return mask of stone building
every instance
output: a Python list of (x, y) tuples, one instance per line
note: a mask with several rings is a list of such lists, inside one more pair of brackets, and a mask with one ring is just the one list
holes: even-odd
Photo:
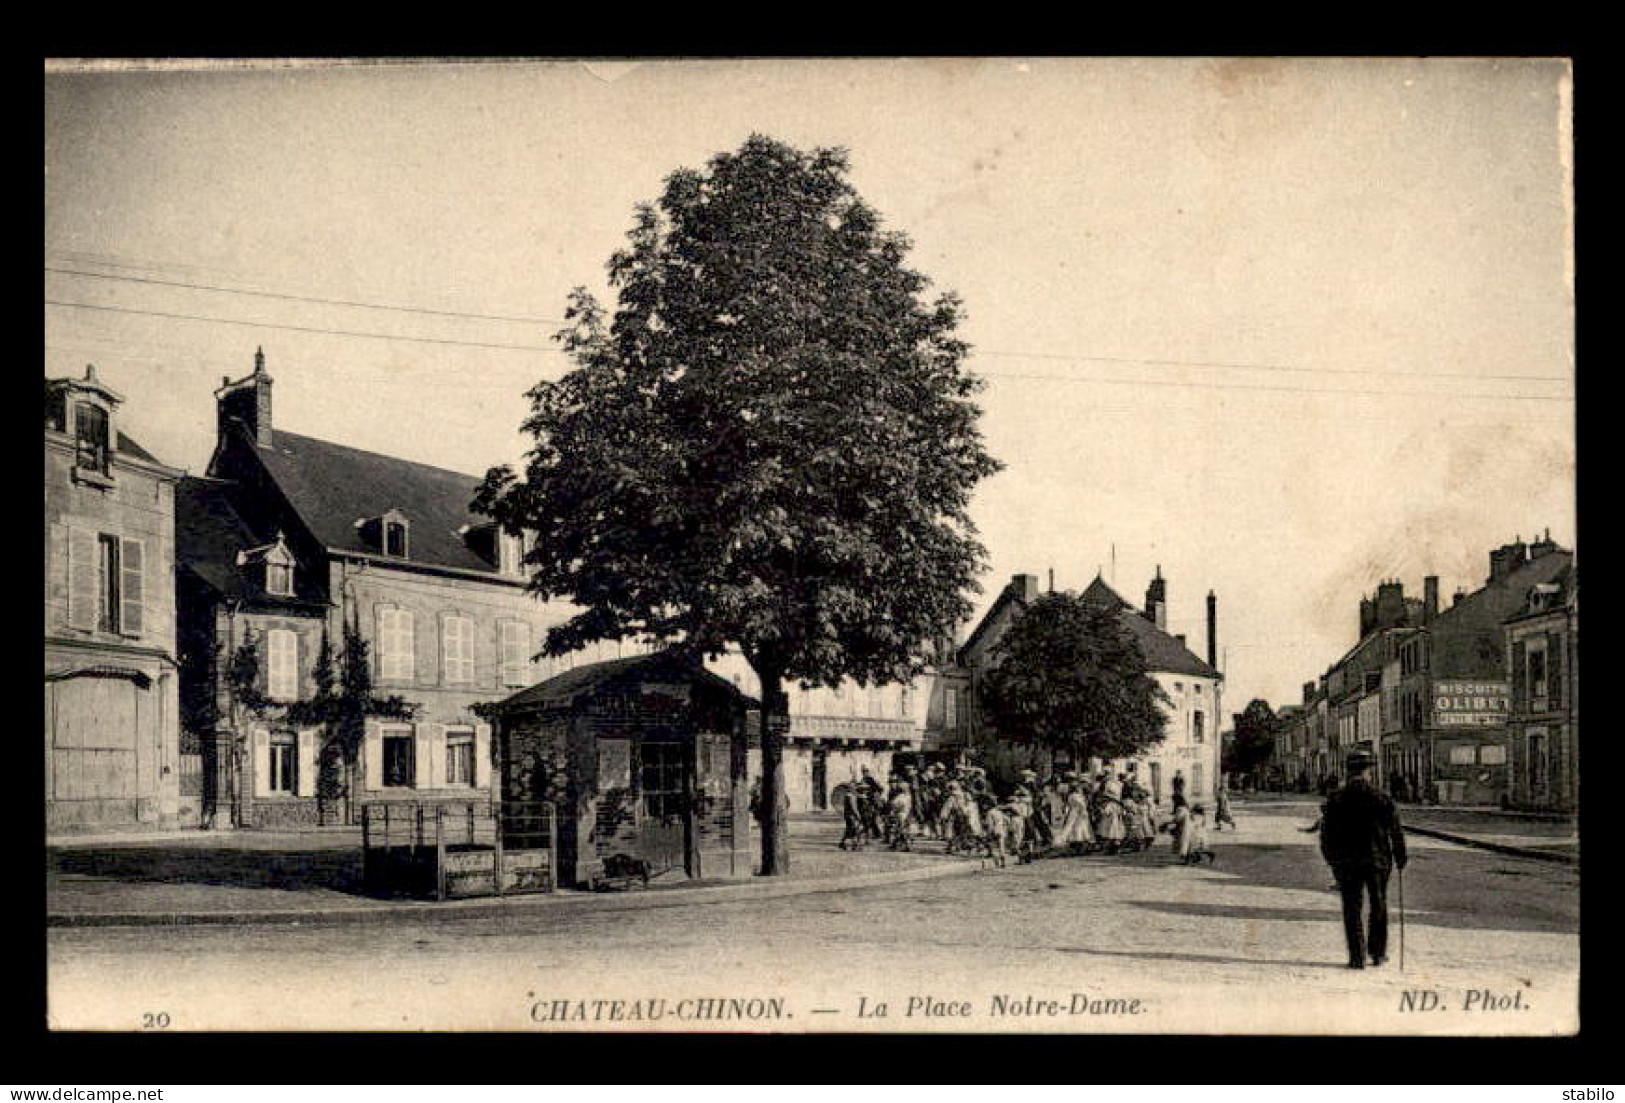
[[(484, 801), (492, 791), (490, 727), (473, 709), (580, 662), (616, 656), (618, 648), (599, 648), (564, 661), (535, 662), (547, 628), (571, 614), (563, 604), (544, 605), (525, 592), (524, 541), (469, 511), (479, 478), (289, 432), (272, 424), (272, 378), (257, 354), (254, 373), (217, 390), (217, 442), (205, 480), (190, 481), (182, 498), (183, 672), (189, 717), (207, 748), (218, 819), (228, 813), (240, 826), (354, 821), (363, 801)], [(347, 624), (366, 642), (375, 698), (399, 697), (413, 713), (369, 716), (354, 768), (338, 768), (328, 733), (318, 725), (291, 723), (289, 704), (310, 699), (321, 641), (340, 651)], [(253, 685), (240, 692), (224, 661), (248, 644)], [(257, 709), (245, 708), (234, 696), (257, 698)]]
[[(883, 783), (899, 755), (912, 762), (922, 749), (938, 677), (928, 673), (909, 683), (863, 687), (847, 679), (837, 686), (805, 689), (786, 683), (789, 723), (783, 747), (783, 769), (790, 812), (832, 810), (834, 789), (841, 784), (858, 780), (866, 768)], [(760, 699), (760, 683), (742, 656), (730, 653), (708, 663), (708, 668), (753, 699)], [(751, 782), (756, 783), (761, 774), (760, 749), (751, 749), (748, 767)]]
[(158, 461), (118, 428), (122, 398), (88, 367), (83, 379), (47, 379), (45, 386), (45, 454), (44, 597), (46, 814), (48, 831), (174, 827), (195, 821), (198, 799), (189, 792), (183, 801), (177, 697), (174, 583), (174, 488), (182, 472)]
[(1523, 606), (1504, 622), (1511, 699), (1508, 720), (1511, 748), (1509, 804), (1520, 809), (1573, 812), (1579, 807), (1578, 637), (1578, 569), (1571, 564), (1551, 580), (1531, 586)]
[(1438, 577), (1425, 578), (1423, 599), (1406, 598), (1397, 579), (1381, 582), (1374, 597), (1360, 601), (1360, 640), (1321, 678), (1326, 708), (1322, 774), (1341, 778), (1346, 753), (1358, 746), (1376, 754), (1378, 777), (1402, 800), (1421, 799), (1461, 805), (1497, 804), (1510, 798), (1509, 670), (1504, 625), (1508, 617), (1523, 608), (1531, 589), (1551, 582), (1568, 570), (1574, 555), (1547, 538), (1527, 544), (1518, 539), (1489, 553), (1490, 575), (1476, 591), (1458, 590), (1449, 607), (1440, 608)]
[[(1216, 668), (1216, 598), (1210, 593), (1207, 599), (1207, 662), (1188, 649), (1184, 636), (1167, 632), (1167, 584), (1159, 571), (1148, 588), (1144, 608), (1135, 609), (1098, 576), (1081, 594), (1083, 599), (1119, 610), (1120, 622), (1134, 638), (1146, 660), (1149, 674), (1166, 695), (1168, 720), (1164, 741), (1143, 755), (1110, 763), (1111, 768), (1140, 777), (1159, 803), (1169, 798), (1175, 776), (1181, 776), (1190, 799), (1210, 799), (1220, 781), (1221, 744), (1220, 733), (1222, 675)], [(960, 649), (960, 664), (970, 672), (969, 720), (972, 727), (971, 744), (995, 776), (1010, 781), (1019, 769), (1030, 766), (1041, 774), (1082, 765), (1068, 762), (1064, 751), (1053, 754), (1007, 744), (983, 721), (979, 701), (982, 678), (992, 665), (994, 645), (1006, 629), (1040, 596), (1037, 576), (1014, 575)]]

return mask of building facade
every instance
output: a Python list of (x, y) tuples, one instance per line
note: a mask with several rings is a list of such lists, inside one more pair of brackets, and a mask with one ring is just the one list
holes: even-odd
[(199, 797), (184, 794), (179, 730), (174, 574), (174, 491), (182, 472), (159, 462), (117, 428), (123, 398), (87, 369), (84, 379), (47, 379), (45, 387), (45, 739), (47, 831), (177, 827), (197, 820)]
[[(360, 804), (371, 801), (485, 801), (493, 791), (490, 727), (474, 709), (576, 664), (619, 656), (613, 644), (559, 660), (535, 661), (548, 628), (571, 615), (567, 605), (541, 603), (525, 591), (524, 536), (506, 533), (469, 510), (479, 478), (287, 432), (272, 422), (272, 381), (259, 354), (252, 375), (224, 382), (217, 394), (217, 444), (205, 479), (189, 481), (180, 500), (184, 545), (181, 551), (183, 674), (188, 723), (205, 747), (213, 818), (243, 826), (355, 822)], [(358, 749), (347, 755), (326, 725), (294, 719), (316, 691), (316, 671), (324, 643), (342, 665), (347, 629), (365, 645), (374, 700), (398, 705), (369, 714)]]
[(1532, 586), (1523, 607), (1505, 621), (1507, 675), (1511, 690), (1509, 724), (1511, 751), (1509, 804), (1519, 809), (1576, 812), (1579, 800), (1578, 638), (1578, 593), (1577, 568), (1571, 567), (1550, 581)]
[(1546, 537), (1527, 545), (1519, 539), (1490, 552), (1490, 575), (1476, 591), (1458, 590), (1449, 607), (1440, 608), (1438, 577), (1425, 578), (1423, 599), (1406, 598), (1398, 580), (1381, 582), (1375, 595), (1360, 602), (1360, 639), (1320, 680), (1326, 708), (1324, 734), (1310, 733), (1321, 745), (1318, 777), (1341, 781), (1346, 753), (1358, 747), (1376, 755), (1378, 776), (1397, 798), (1460, 805), (1493, 805), (1513, 800), (1513, 733), (1508, 720), (1512, 691), (1505, 625), (1509, 617), (1524, 608), (1531, 590), (1550, 583), (1568, 570), (1574, 555)]
[(1032, 768), (1043, 774), (1056, 770), (1102, 766), (1138, 777), (1159, 803), (1170, 798), (1175, 777), (1181, 778), (1191, 800), (1211, 799), (1222, 779), (1220, 730), (1222, 675), (1216, 668), (1216, 598), (1207, 595), (1208, 662), (1197, 657), (1186, 645), (1184, 637), (1166, 632), (1167, 586), (1159, 571), (1148, 587), (1144, 609), (1135, 609), (1098, 577), (1080, 594), (1084, 600), (1117, 609), (1123, 626), (1135, 640), (1147, 662), (1148, 673), (1166, 695), (1167, 724), (1164, 741), (1142, 755), (1103, 764), (1069, 762), (1063, 752), (1056, 753), (1008, 744), (983, 719), (979, 703), (982, 680), (994, 663), (993, 648), (1002, 634), (1040, 595), (1036, 575), (1016, 575), (996, 599), (960, 650), (960, 664), (969, 672), (971, 744), (994, 776), (1010, 782), (1021, 768)]
[[(865, 768), (883, 782), (899, 755), (911, 761), (922, 751), (936, 677), (928, 673), (906, 684), (861, 686), (847, 679), (835, 687), (804, 688), (793, 684), (786, 685), (789, 721), (783, 748), (783, 771), (790, 812), (832, 811), (835, 787), (859, 780)], [(707, 669), (724, 678), (750, 698), (761, 699), (759, 680), (741, 655), (729, 654), (707, 663)], [(759, 785), (762, 761), (759, 747), (750, 749), (748, 769), (752, 785)]]

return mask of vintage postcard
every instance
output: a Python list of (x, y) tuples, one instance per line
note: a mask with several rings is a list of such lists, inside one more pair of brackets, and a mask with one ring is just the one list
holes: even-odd
[(1561, 58), (656, 59), (48, 61), (45, 68), (45, 791), (49, 1026), (62, 1031), (890, 1032), (1565, 1036), (1579, 1030), (1578, 665), (1571, 63)]

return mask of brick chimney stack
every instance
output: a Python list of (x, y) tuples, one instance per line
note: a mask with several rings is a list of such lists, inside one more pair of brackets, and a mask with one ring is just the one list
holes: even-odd
[(271, 393), (272, 379), (265, 370), (265, 356), (262, 348), (256, 350), (254, 373), (234, 383), (225, 376), (220, 390), (216, 392), (217, 406), (217, 427), (222, 440), (234, 422), (245, 428), (259, 448), (271, 448), (273, 440)]
[(1512, 542), (1490, 552), (1490, 574), (1489, 581), (1494, 582), (1505, 578), (1527, 561), (1529, 549), (1518, 535)]
[(1013, 576), (1011, 587), (1014, 595), (1026, 601), (1036, 600), (1039, 595), (1039, 582), (1037, 576), (1026, 574), (1018, 574)]
[(1439, 613), (1439, 576), (1425, 576), (1424, 583), (1423, 626), (1430, 625)]
[(1217, 602), (1215, 594), (1211, 589), (1206, 599), (1207, 617), (1207, 662), (1209, 666), (1218, 669), (1217, 656), (1216, 623), (1216, 612)]

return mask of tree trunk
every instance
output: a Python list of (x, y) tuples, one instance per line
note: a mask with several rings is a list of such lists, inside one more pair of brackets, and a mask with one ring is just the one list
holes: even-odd
[(761, 686), (761, 721), (762, 773), (761, 796), (762, 860), (761, 875), (766, 876), (781, 876), (789, 873), (788, 820), (788, 801), (784, 783), (783, 758), (783, 736), (776, 719), (786, 715), (786, 700), (782, 688), (782, 675), (779, 671), (758, 669), (757, 673)]

